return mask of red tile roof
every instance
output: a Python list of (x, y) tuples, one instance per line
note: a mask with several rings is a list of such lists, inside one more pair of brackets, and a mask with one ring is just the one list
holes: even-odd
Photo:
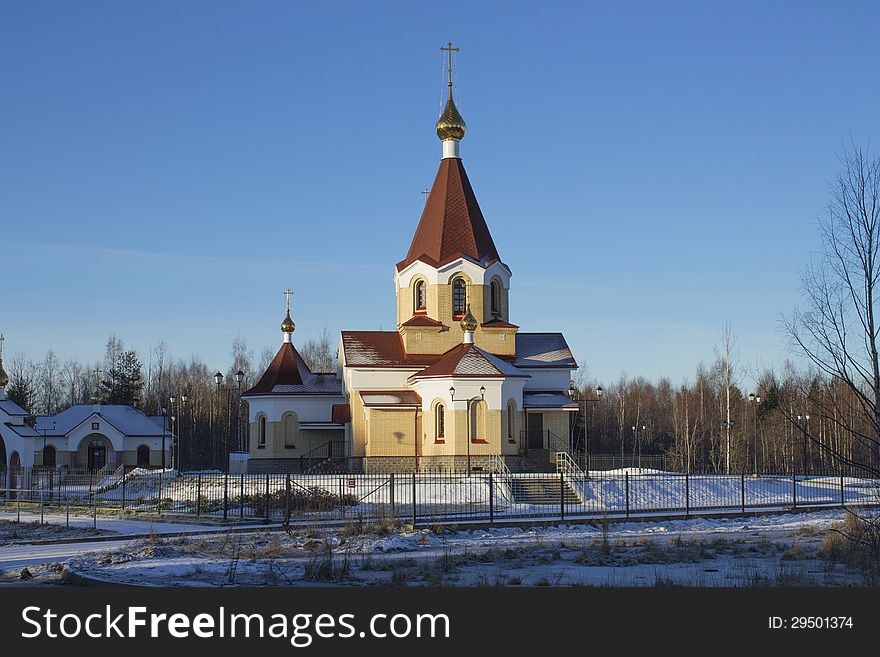
[(365, 407), (376, 406), (392, 406), (417, 407), (421, 405), (421, 398), (416, 392), (409, 390), (393, 390), (387, 391), (365, 390), (360, 392), (361, 398)]
[(245, 392), (243, 396), (282, 394), (342, 394), (342, 382), (333, 374), (314, 374), (291, 343), (283, 343), (279, 350), (256, 385)]
[(500, 259), (490, 233), (460, 159), (456, 158), (446, 158), (442, 160), (406, 259), (397, 264), (398, 272), (420, 259), (433, 267), (440, 267), (464, 256), (485, 265)]
[(342, 331), (342, 343), (345, 362), (346, 367), (378, 367), (417, 368), (424, 367), (438, 361), (443, 354), (406, 354), (400, 334), (396, 331)]
[(529, 378), (530, 375), (521, 372), (511, 364), (481, 349), (473, 344), (466, 343), (458, 345), (444, 354), (441, 360), (410, 377), (411, 380), (438, 377), (479, 377), (514, 377)]
[(416, 315), (400, 325), (403, 327), (441, 327), (443, 326), (442, 322), (429, 317), (425, 315)]
[(519, 326), (496, 318), (483, 323), (480, 325), (484, 328), (488, 328), (492, 329), (495, 328), (518, 329)]

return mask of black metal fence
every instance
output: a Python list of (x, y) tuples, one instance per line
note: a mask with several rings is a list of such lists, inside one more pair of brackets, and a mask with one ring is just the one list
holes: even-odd
[(373, 520), (393, 517), (417, 525), (445, 522), (497, 522), (530, 519), (561, 520), (583, 518), (624, 517), (705, 512), (734, 513), (760, 509), (880, 504), (880, 480), (844, 472), (804, 475), (745, 474), (727, 475), (673, 473), (634, 469), (585, 474), (573, 473), (442, 472), (391, 474), (310, 473), (226, 474), (213, 471), (184, 473), (139, 469), (129, 472), (65, 472), (37, 468), (0, 474), (0, 508), (8, 510), (37, 507), (44, 510), (72, 508), (106, 509), (152, 515), (183, 515), (217, 519), (307, 522)]

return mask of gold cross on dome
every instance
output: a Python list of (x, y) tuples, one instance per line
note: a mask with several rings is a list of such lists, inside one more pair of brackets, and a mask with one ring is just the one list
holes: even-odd
[(451, 40), (446, 47), (441, 47), (440, 50), (447, 53), (447, 63), (448, 83), (450, 87), (452, 84), (452, 52), (459, 52), (461, 48), (453, 47)]
[(3, 334), (0, 334), (0, 359), (2, 359), (3, 345), (4, 340), (5, 342), (5, 338)]
[(422, 190), (421, 194), (423, 195), (423, 200), (425, 205), (426, 205), (430, 192), (430, 190), (426, 188), (427, 189)]
[(293, 291), (288, 288), (282, 293), (286, 298), (286, 308), (289, 313), (290, 310), (290, 298), (294, 295)]

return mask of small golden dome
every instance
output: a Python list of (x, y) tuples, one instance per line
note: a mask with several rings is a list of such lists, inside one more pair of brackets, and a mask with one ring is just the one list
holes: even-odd
[(295, 324), (290, 315), (289, 309), (286, 316), (281, 325), (281, 329), (283, 333), (293, 333), (295, 329)]
[(454, 104), (452, 93), (452, 89), (450, 85), (447, 103), (443, 111), (436, 124), (436, 131), (439, 138), (443, 141), (451, 139), (458, 140), (462, 139), (466, 130), (466, 125), (464, 120)]
[(4, 388), (8, 385), (9, 381), (8, 375), (3, 367), (2, 357), (0, 359), (0, 388)]
[(474, 332), (477, 327), (477, 320), (473, 315), (470, 308), (470, 304), (468, 304), (467, 311), (460, 324), (462, 329), (466, 332)]

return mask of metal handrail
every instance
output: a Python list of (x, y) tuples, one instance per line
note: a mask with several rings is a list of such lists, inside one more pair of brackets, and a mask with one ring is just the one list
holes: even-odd
[(502, 454), (491, 454), (489, 461), (490, 471), (497, 476), (494, 481), (502, 499), (508, 503), (512, 502), (512, 494), (511, 485), (512, 475)]
[(557, 472), (563, 476), (568, 478), (570, 482), (574, 481), (576, 485), (572, 486), (581, 502), (584, 503), (587, 501), (584, 491), (586, 480), (588, 475), (583, 471), (571, 457), (567, 451), (556, 451), (555, 458)]

